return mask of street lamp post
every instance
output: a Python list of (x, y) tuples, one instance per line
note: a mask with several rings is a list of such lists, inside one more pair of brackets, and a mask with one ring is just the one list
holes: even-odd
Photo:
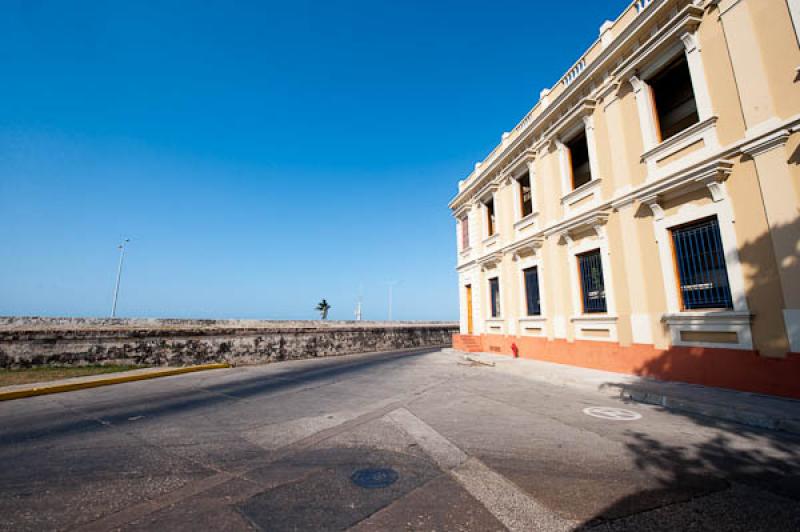
[(120, 283), (121, 279), (121, 275), (126, 244), (131, 240), (126, 239), (117, 247), (120, 251), (120, 255), (113, 299), (111, 314), (111, 318), (115, 318)]

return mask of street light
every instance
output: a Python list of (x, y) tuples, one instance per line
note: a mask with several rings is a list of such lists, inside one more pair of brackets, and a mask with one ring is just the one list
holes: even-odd
[(111, 318), (115, 317), (120, 284), (125, 248), (126, 244), (131, 241), (129, 239), (125, 239), (118, 247), (120, 251), (120, 255), (117, 274), (113, 299), (111, 314)]

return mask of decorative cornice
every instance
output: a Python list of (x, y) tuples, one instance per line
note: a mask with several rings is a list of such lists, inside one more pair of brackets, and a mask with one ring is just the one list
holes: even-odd
[(503, 252), (498, 250), (494, 252), (489, 253), (477, 259), (477, 264), (480, 265), (483, 270), (485, 270), (495, 265), (499, 264), (502, 260)]
[(535, 254), (537, 249), (542, 248), (545, 239), (539, 235), (533, 235), (518, 241), (506, 247), (503, 251), (507, 252), (512, 254), (512, 258), (516, 259), (524, 252), (529, 252), (529, 254)]
[(593, 229), (598, 233), (598, 236), (602, 236), (599, 229), (607, 223), (610, 213), (609, 204), (607, 203), (596, 209), (565, 220), (548, 228), (544, 232), (544, 236), (558, 235), (563, 238), (569, 243), (572, 239), (572, 235), (579, 231)]
[[(581, 76), (559, 93), (555, 99), (550, 101), (550, 89), (545, 89), (540, 99), (517, 124), (512, 130), (507, 142), (496, 146), (482, 162), (476, 164), (476, 169), (464, 180), (466, 185), (449, 204), (452, 209), (462, 201), (464, 196), (469, 196), (472, 190), (477, 189), (489, 174), (494, 170), (494, 166), (529, 137), (531, 132), (539, 125), (545, 123), (555, 115), (564, 103), (585, 88), (586, 84), (601, 70), (608, 67), (613, 58), (622, 50), (631, 43), (637, 32), (654, 20), (662, 17), (672, 2), (662, 1), (641, 11), (631, 23), (624, 27), (608, 46), (601, 50), (598, 56), (584, 67)], [(554, 90), (561, 83), (560, 79), (554, 86)], [(548, 100), (546, 106), (544, 98)], [(536, 114), (537, 108), (541, 111)]]
[(725, 197), (723, 188), (721, 184), (731, 173), (733, 165), (731, 161), (723, 159), (715, 159), (701, 165), (697, 165), (688, 169), (652, 183), (634, 191), (614, 201), (612, 205), (616, 208), (632, 201), (637, 201), (650, 209), (656, 220), (662, 219), (664, 214), (660, 204), (666, 198), (683, 194), (704, 186), (708, 188), (714, 201), (721, 201)]
[(746, 144), (741, 147), (741, 152), (751, 157), (756, 157), (762, 154), (785, 145), (791, 135), (790, 131), (787, 129), (781, 129), (768, 135)]

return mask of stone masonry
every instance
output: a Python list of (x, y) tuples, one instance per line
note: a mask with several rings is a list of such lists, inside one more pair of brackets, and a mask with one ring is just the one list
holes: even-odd
[(451, 335), (457, 331), (457, 324), (448, 322), (352, 322), (227, 320), (117, 319), (0, 317), (0, 368), (26, 367), (52, 365), (121, 364), (169, 365), (174, 366), (215, 362), (227, 362), (233, 364), (255, 364), (286, 360), (422, 347), (442, 347), (451, 345)]

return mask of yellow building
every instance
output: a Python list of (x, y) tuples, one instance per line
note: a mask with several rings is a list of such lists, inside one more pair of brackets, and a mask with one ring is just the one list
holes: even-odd
[(462, 349), (500, 352), (587, 367), (800, 397), (800, 36), (800, 0), (637, 0), (615, 20), (602, 24), (597, 40), (552, 88), (542, 90), (539, 101), (460, 184), (450, 205), (457, 222), (461, 334), (453, 342)]

